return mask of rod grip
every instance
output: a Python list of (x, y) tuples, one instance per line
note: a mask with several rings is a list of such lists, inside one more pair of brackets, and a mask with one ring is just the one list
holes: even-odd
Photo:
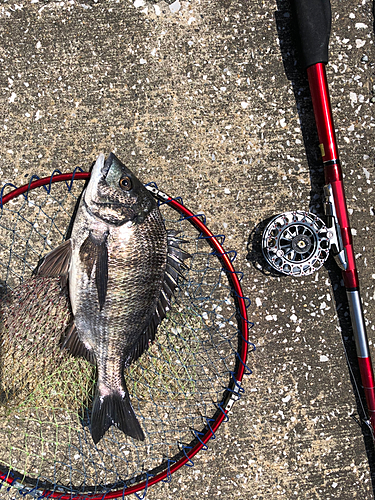
[(317, 63), (322, 63), (326, 64), (328, 61), (328, 47), (331, 25), (331, 9), (330, 0), (294, 0), (294, 4), (297, 20), (302, 54), (306, 68)]

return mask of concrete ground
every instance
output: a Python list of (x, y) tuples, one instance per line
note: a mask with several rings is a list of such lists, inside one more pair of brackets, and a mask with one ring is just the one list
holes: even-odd
[[(317, 274), (301, 279), (274, 275), (266, 270), (259, 252), (259, 235), (264, 221), (276, 213), (298, 209), (322, 212), (322, 171), (307, 82), (299, 63), (288, 0), (182, 0), (171, 3), (143, 0), (2, 0), (0, 7), (0, 180), (22, 185), (31, 174), (48, 175), (55, 167), (67, 172), (78, 166), (88, 168), (99, 153), (113, 151), (146, 182), (153, 180), (166, 192), (182, 196), (191, 210), (205, 211), (210, 229), (227, 235), (226, 248), (237, 250), (236, 269), (244, 271), (244, 293), (253, 300), (248, 312), (254, 324), (250, 334), (258, 349), (247, 360), (254, 373), (244, 380), (245, 395), (233, 408), (231, 420), (222, 426), (207, 450), (197, 455), (193, 469), (185, 467), (174, 475), (171, 482), (155, 485), (146, 492), (150, 500), (213, 498), (275, 499), (372, 499), (375, 462), (369, 435), (357, 422), (362, 414), (357, 402), (344, 350), (345, 344), (353, 361), (353, 345), (339, 272), (331, 260)], [(333, 20), (328, 71), (333, 111), (342, 161), (370, 343), (375, 339), (374, 164), (375, 55), (372, 4), (369, 0), (332, 0)], [(14, 498), (1, 489), (1, 498)]]

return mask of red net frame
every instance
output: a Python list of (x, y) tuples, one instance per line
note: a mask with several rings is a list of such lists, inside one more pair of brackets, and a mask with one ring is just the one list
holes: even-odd
[[(108, 500), (127, 496), (133, 494), (140, 498), (137, 492), (144, 490), (143, 499), (149, 486), (161, 481), (169, 480), (171, 475), (185, 465), (193, 465), (192, 459), (201, 449), (207, 449), (207, 443), (210, 439), (215, 437), (215, 433), (221, 424), (228, 419), (228, 413), (236, 400), (240, 398), (243, 391), (241, 383), (245, 374), (251, 373), (246, 364), (249, 347), (254, 350), (255, 346), (248, 340), (250, 323), (246, 313), (251, 301), (243, 295), (240, 281), (243, 274), (235, 271), (233, 264), (236, 254), (232, 252), (225, 251), (219, 239), (223, 236), (216, 236), (206, 227), (202, 213), (196, 215), (184, 206), (181, 198), (173, 198), (160, 191), (154, 183), (146, 186), (157, 199), (160, 204), (167, 204), (180, 214), (181, 218), (189, 221), (197, 230), (200, 234), (200, 238), (205, 238), (222, 265), (232, 289), (237, 311), (237, 319), (240, 335), (235, 369), (231, 374), (231, 382), (225, 391), (221, 403), (217, 405), (217, 410), (212, 418), (207, 419), (207, 425), (202, 432), (195, 431), (196, 438), (192, 446), (185, 447), (181, 456), (177, 461), (173, 462), (168, 459), (165, 469), (155, 474), (146, 472), (146, 478), (134, 485), (104, 493), (87, 493), (75, 495), (74, 494), (41, 489), (23, 485), (20, 480), (11, 473), (0, 473), (0, 480), (21, 490), (21, 494), (40, 494), (39, 498), (50, 498), (62, 500)], [(73, 173), (62, 174), (54, 172), (51, 176), (33, 180), (34, 176), (29, 183), (17, 188), (9, 183), (3, 187), (0, 194), (0, 207), (17, 197), (21, 195), (27, 196), (28, 191), (44, 186), (49, 194), (53, 182), (66, 182), (70, 191), (73, 181), (78, 180), (88, 181), (91, 173), (74, 171)], [(4, 195), (4, 190), (8, 185), (16, 188)]]

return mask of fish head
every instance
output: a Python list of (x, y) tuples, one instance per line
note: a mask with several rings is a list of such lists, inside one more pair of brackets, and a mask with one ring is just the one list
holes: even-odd
[(135, 224), (143, 222), (148, 214), (157, 207), (155, 199), (142, 183), (112, 152), (106, 160), (103, 154), (99, 155), (97, 160), (93, 167), (90, 179), (84, 195), (84, 202), (91, 214), (107, 223), (118, 226), (131, 222)]

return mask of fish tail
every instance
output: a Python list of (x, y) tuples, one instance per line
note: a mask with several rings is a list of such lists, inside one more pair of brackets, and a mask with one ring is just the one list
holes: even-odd
[(144, 434), (137, 418), (131, 405), (129, 394), (126, 388), (124, 397), (117, 391), (104, 396), (97, 392), (93, 403), (93, 407), (91, 417), (91, 433), (94, 443), (97, 444), (101, 439), (109, 428), (114, 425), (124, 432), (127, 435), (141, 441), (145, 439)]

